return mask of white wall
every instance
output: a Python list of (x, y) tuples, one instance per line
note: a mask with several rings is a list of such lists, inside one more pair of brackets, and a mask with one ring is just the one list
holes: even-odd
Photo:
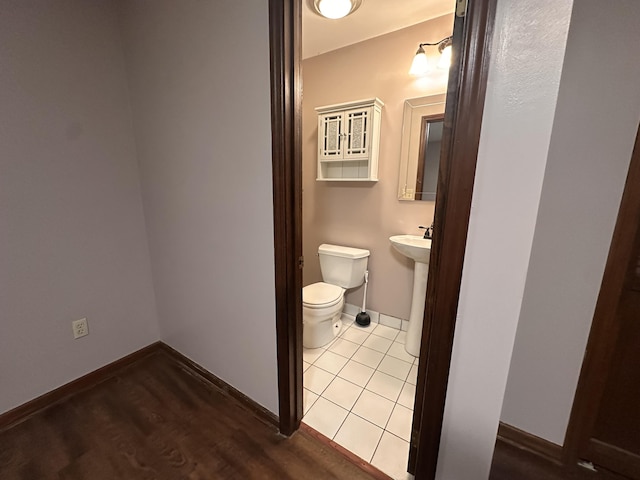
[(268, 1), (135, 0), (121, 2), (125, 49), (129, 71), (145, 209), (161, 335), (161, 339), (273, 412), (277, 412), (277, 386), (272, 213), (268, 20)]
[(617, 0), (605, 3), (594, 0), (584, 0), (574, 4), (559, 94), (530, 263), (502, 412), (502, 421), (561, 445), (564, 439), (596, 302), (615, 223), (640, 116), (640, 89), (636, 80), (640, 75), (637, 47), (640, 43), (640, 3), (632, 0)]
[[(465, 260), (437, 474), (440, 480), (474, 480), (488, 477), (515, 333), (523, 294), (559, 85), (572, 1), (545, 0), (536, 2), (525, 0), (499, 0), (471, 214), (467, 250)], [(544, 38), (544, 48), (540, 47), (539, 40)]]
[[(123, 60), (115, 14), (110, 3), (67, 0), (36, 1), (2, 0), (0, 7), (0, 261), (0, 413), (21, 404), (159, 339), (150, 269)], [(88, 317), (90, 336), (73, 341), (71, 320)]]

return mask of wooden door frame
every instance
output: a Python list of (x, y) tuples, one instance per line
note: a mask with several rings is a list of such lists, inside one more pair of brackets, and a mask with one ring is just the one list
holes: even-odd
[(279, 430), (284, 435), (289, 436), (298, 429), (303, 415), (302, 385), (302, 217), (301, 84), (301, 0), (269, 0), (272, 146), (272, 173), (273, 181), (275, 289), (279, 408)]
[[(496, 0), (469, 0), (464, 23), (457, 21), (454, 30), (454, 55), (449, 80), (435, 216), (435, 228), (427, 293), (414, 421), (415, 430), (410, 458), (415, 464), (415, 477), (426, 480), (435, 477), (460, 288), (488, 72), (489, 57), (495, 14)], [(302, 165), (301, 142), (301, 0), (269, 0), (270, 27), (274, 232), (275, 279), (280, 432), (289, 436), (299, 427), (303, 412), (302, 403), (302, 214), (301, 175)], [(446, 264), (446, 269), (437, 268)]]
[(577, 387), (563, 448), (563, 463), (572, 469), (578, 463), (580, 449), (584, 447), (595, 425), (596, 417), (606, 385), (607, 373), (611, 365), (616, 342), (620, 327), (617, 317), (613, 314), (617, 309), (617, 304), (622, 292), (627, 268), (637, 233), (640, 214), (640, 125), (635, 140), (633, 152), (609, 252), (597, 301), (584, 359)]

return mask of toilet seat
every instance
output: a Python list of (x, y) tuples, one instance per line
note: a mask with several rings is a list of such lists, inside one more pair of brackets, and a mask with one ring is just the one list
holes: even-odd
[(315, 309), (324, 309), (336, 305), (342, 301), (344, 293), (344, 289), (338, 286), (322, 282), (318, 282), (307, 286), (303, 288), (302, 296), (303, 304), (306, 308)]

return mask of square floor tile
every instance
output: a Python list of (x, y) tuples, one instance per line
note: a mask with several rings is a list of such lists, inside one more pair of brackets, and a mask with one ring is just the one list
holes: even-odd
[(371, 335), (364, 341), (362, 345), (368, 348), (378, 351), (382, 353), (386, 353), (393, 342), (392, 340), (374, 335)]
[(347, 363), (348, 359), (331, 351), (327, 351), (314, 362), (314, 366), (318, 367), (331, 373), (336, 374), (341, 370), (343, 366)]
[(406, 381), (412, 385), (416, 385), (417, 381), (418, 364), (414, 364), (411, 368), (407, 378)]
[(305, 361), (303, 361), (303, 371), (306, 371), (311, 365), (311, 364)]
[(384, 325), (379, 325), (371, 334), (389, 339), (393, 341), (399, 333), (399, 329), (397, 329)]
[(393, 402), (381, 396), (367, 390), (364, 390), (355, 404), (351, 411), (355, 414), (369, 421), (382, 428), (386, 426), (395, 405)]
[(364, 331), (360, 330), (355, 326), (353, 326), (345, 331), (340, 337), (344, 339), (355, 343), (360, 345), (369, 337), (369, 332)]
[(399, 397), (397, 401), (400, 404), (408, 408), (413, 409), (415, 400), (416, 386), (409, 383), (405, 383), (402, 389)]
[(394, 357), (407, 362), (413, 364), (415, 357), (411, 355), (406, 351), (404, 343), (402, 343), (395, 341), (388, 350), (387, 355)]
[(362, 392), (363, 388), (339, 377), (336, 377), (323, 392), (322, 396), (327, 399), (348, 410), (351, 409)]
[(405, 479), (409, 476), (406, 471), (409, 449), (409, 443), (388, 432), (384, 432), (371, 462), (375, 466), (394, 479)]
[(304, 413), (306, 414), (308, 411), (319, 397), (318, 395), (305, 388), (303, 388), (303, 403)]
[(383, 358), (384, 354), (366, 347), (360, 347), (352, 357), (351, 360), (358, 362), (375, 369), (379, 364)]
[(343, 338), (338, 338), (331, 346), (328, 350), (339, 355), (349, 358), (353, 355), (360, 346), (360, 345), (347, 340)]
[(332, 374), (312, 365), (307, 370), (303, 375), (303, 386), (316, 394), (320, 395), (336, 376)]
[(350, 360), (338, 374), (338, 376), (351, 382), (359, 386), (364, 387), (372, 376), (375, 370), (372, 368), (357, 362)]
[(327, 437), (333, 439), (349, 412), (345, 409), (321, 397), (316, 400), (316, 401), (307, 414), (304, 417), (302, 421)]
[(400, 331), (398, 335), (395, 340), (395, 342), (398, 342), (404, 345), (406, 341), (406, 331)]
[(410, 441), (413, 412), (412, 410), (401, 405), (396, 404), (389, 420), (384, 430), (391, 432), (406, 441)]
[(344, 447), (369, 463), (383, 433), (383, 429), (353, 414), (349, 414), (336, 435), (334, 439), (337, 443)]
[[(378, 371), (382, 372), (397, 378), (404, 382), (406, 379), (409, 372), (412, 367), (412, 364), (390, 356), (386, 355), (383, 359), (378, 367)], [(321, 361), (322, 357), (316, 361), (316, 365)]]
[(376, 371), (366, 386), (366, 389), (382, 396), (394, 402), (397, 400), (404, 383), (403, 381), (381, 372)]
[(377, 328), (378, 324), (376, 321), (375, 323), (372, 316), (369, 325), (361, 325), (354, 321), (353, 328), (370, 334)]
[(325, 349), (321, 348), (310, 349), (304, 348), (303, 349), (303, 360), (311, 364), (313, 364), (325, 351)]

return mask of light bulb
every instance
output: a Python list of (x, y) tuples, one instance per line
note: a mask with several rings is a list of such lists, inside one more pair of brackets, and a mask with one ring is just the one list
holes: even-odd
[(410, 75), (418, 76), (425, 75), (429, 71), (428, 62), (426, 54), (423, 48), (421, 46), (416, 53), (409, 71)]
[(441, 53), (441, 56), (438, 62), (438, 68), (440, 69), (447, 70), (450, 68), (451, 60), (452, 49), (451, 45), (449, 45), (445, 47)]
[(342, 18), (349, 14), (352, 8), (352, 4), (351, 0), (320, 0), (318, 4), (318, 9), (323, 16), (330, 19), (337, 19)]

